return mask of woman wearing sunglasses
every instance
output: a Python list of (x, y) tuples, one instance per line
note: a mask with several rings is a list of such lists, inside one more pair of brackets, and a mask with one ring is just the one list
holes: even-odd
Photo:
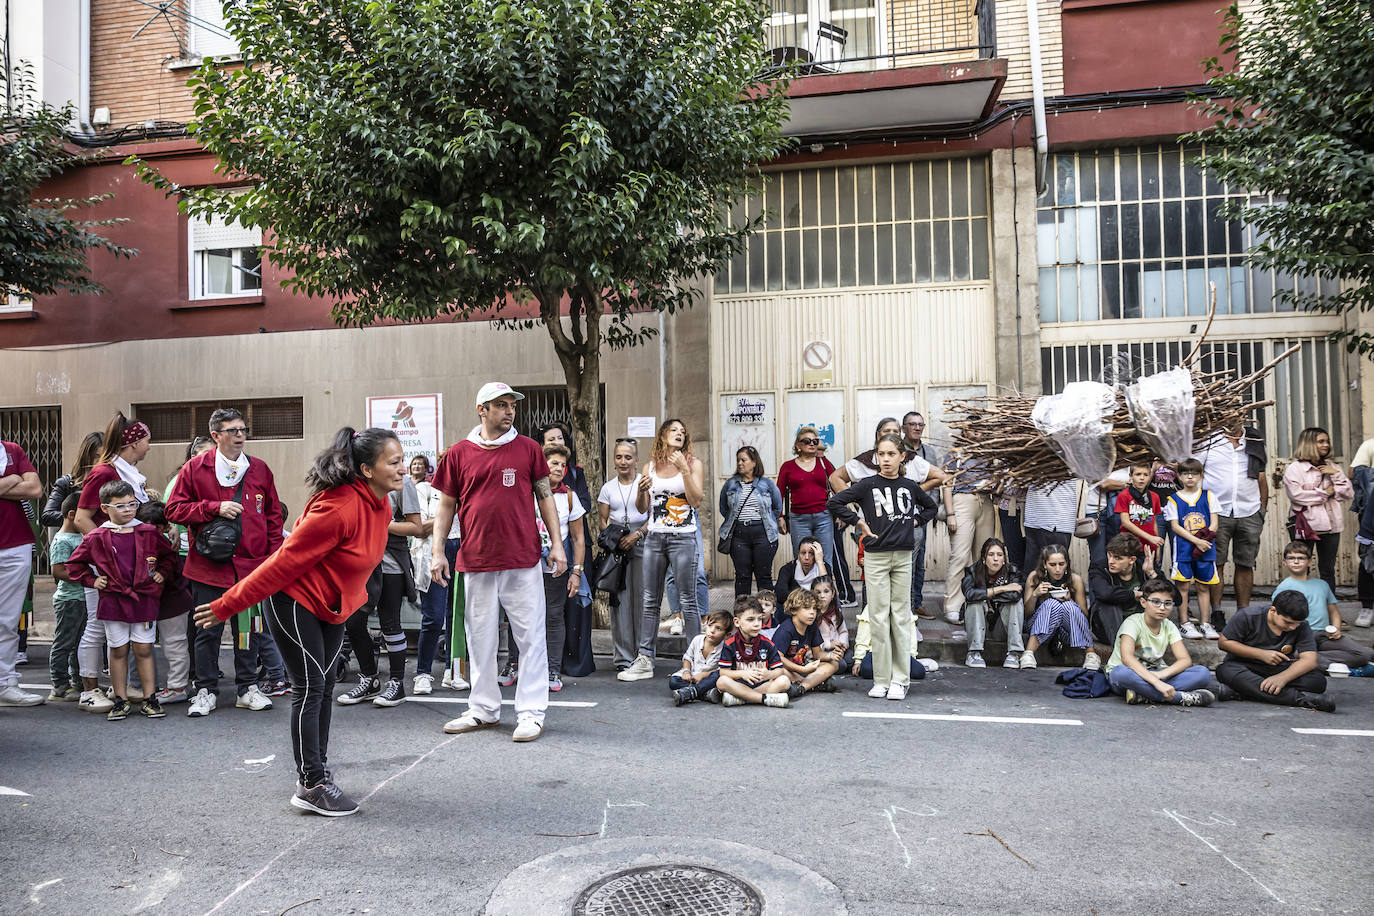
[(821, 543), (822, 558), (830, 558), (834, 549), (834, 525), (825, 505), (829, 494), (828, 480), (835, 471), (834, 465), (819, 452), (820, 440), (818, 430), (813, 426), (803, 426), (798, 429), (793, 447), (794, 458), (783, 463), (779, 469), (776, 484), (783, 498), (786, 517), (779, 529), (790, 536), (794, 557), (798, 552), (803, 539), (813, 537)]

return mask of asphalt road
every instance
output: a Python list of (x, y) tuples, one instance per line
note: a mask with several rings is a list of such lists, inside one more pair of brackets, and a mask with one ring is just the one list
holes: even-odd
[[(604, 672), (571, 683), (556, 700), (596, 705), (551, 708), (542, 740), (521, 746), (510, 741), (510, 709), (503, 728), (462, 736), (442, 735), (442, 723), (463, 709), (462, 702), (336, 708), (330, 761), (341, 786), (364, 804), (355, 817), (325, 820), (288, 807), (293, 784), (285, 700), (260, 714), (223, 707), (207, 719), (189, 720), (180, 705), (165, 719), (110, 723), (63, 703), (0, 713), (0, 913), (219, 913), (309, 914), (480, 913), (507, 874), (547, 853), (652, 837), (729, 840), (798, 862), (837, 886), (851, 915), (960, 912), (1113, 914), (1371, 912), (1372, 736), (1297, 733), (1294, 728), (1374, 730), (1374, 681), (1333, 681), (1336, 715), (1236, 702), (1205, 709), (1127, 706), (1115, 699), (1069, 700), (1052, 684), (1056, 672), (943, 669), (900, 703), (869, 699), (855, 680), (841, 694), (809, 696), (788, 709), (671, 706), (661, 664), (656, 680), (623, 685)], [(849, 717), (846, 712), (1052, 720), (1047, 722)], [(531, 913), (548, 895), (536, 881), (527, 890)], [(21, 680), (42, 681), (41, 648)], [(750, 881), (748, 857), (722, 868)]]

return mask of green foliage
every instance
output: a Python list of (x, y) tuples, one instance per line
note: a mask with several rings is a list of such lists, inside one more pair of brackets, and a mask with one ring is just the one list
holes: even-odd
[[(1285, 291), (1280, 298), (1304, 310), (1351, 315), (1374, 308), (1374, 76), (1374, 4), (1367, 0), (1261, 0), (1243, 17), (1234, 2), (1227, 15), (1220, 48), (1237, 61), (1229, 71), (1219, 60), (1209, 61), (1210, 83), (1221, 95), (1202, 104), (1216, 126), (1194, 135), (1219, 151), (1202, 157), (1203, 165), (1219, 179), (1258, 195), (1273, 195), (1282, 206), (1234, 204), (1227, 215), (1251, 223), (1261, 240), (1248, 255), (1255, 266), (1340, 281), (1341, 291), (1333, 296)], [(1374, 335), (1349, 328), (1339, 334), (1353, 351), (1374, 352)]]
[(32, 68), (25, 63), (14, 68), (10, 90), (11, 103), (0, 97), (0, 298), (12, 294), (22, 296), (102, 292), (102, 287), (89, 278), (87, 254), (92, 250), (102, 250), (119, 257), (132, 257), (138, 251), (117, 245), (93, 231), (125, 221), (121, 219), (81, 220), (70, 214), (112, 198), (112, 193), (79, 199), (34, 197), (41, 184), (83, 161), (68, 149), (65, 132), (75, 113), (72, 104), (60, 109), (36, 101)]

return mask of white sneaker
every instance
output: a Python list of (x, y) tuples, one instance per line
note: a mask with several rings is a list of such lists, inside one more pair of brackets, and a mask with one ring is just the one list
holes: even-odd
[(868, 692), (868, 696), (872, 698), (885, 698), (888, 693), (888, 687), (875, 684)]
[(932, 658), (921, 657), (917, 659), (918, 663), (929, 673), (939, 670), (939, 662)]
[(1374, 608), (1362, 608), (1355, 622), (1355, 627), (1369, 627), (1374, 624)]
[(1019, 669), (1036, 669), (1038, 665), (1033, 651), (1028, 650), (1023, 652), (1020, 658), (1019, 665)]
[(621, 681), (634, 681), (653, 678), (654, 674), (652, 660), (640, 654), (627, 668), (617, 674), (617, 679)]
[(413, 682), (413, 687), (412, 692), (416, 695), (430, 695), (433, 690), (433, 679), (431, 675), (422, 673), (415, 676)]
[(114, 702), (103, 688), (98, 687), (90, 691), (83, 691), (78, 705), (83, 711), (103, 714), (113, 707)]
[(1007, 669), (1016, 669), (1020, 667), (1018, 653), (1009, 650), (1006, 655), (1004, 660), (1003, 667)]
[(944, 614), (945, 620), (952, 625), (959, 625), (961, 622), (961, 618), (959, 613), (955, 611), (949, 611)]
[(679, 616), (674, 616), (671, 620), (669, 628), (669, 634), (675, 636), (682, 635), (684, 630), (684, 626), (682, 618)]
[(542, 723), (532, 718), (524, 718), (519, 721), (513, 733), (513, 741), (518, 743), (531, 742), (541, 737), (543, 727)]
[(446, 668), (441, 684), (441, 687), (458, 691), (467, 690), (471, 687), (470, 683), (460, 675), (453, 669)]
[(905, 699), (907, 695), (907, 686), (894, 683), (888, 687), (886, 694), (886, 699), (899, 701)]
[(789, 704), (789, 696), (785, 693), (775, 693), (773, 694), (765, 694), (763, 700), (763, 705), (776, 708), (786, 708)]
[(217, 698), (205, 688), (201, 688), (191, 700), (187, 713), (188, 717), (201, 717), (209, 715), (217, 706)]
[(744, 700), (730, 693), (722, 693), (722, 705), (725, 707), (731, 707), (740, 706), (745, 704)]
[(272, 702), (256, 684), (250, 686), (244, 694), (238, 696), (236, 702), (236, 708), (241, 708), (257, 711), (269, 709), (273, 706)]
[(27, 692), (15, 684), (0, 689), (0, 707), (27, 707), (41, 705), (45, 702), (45, 697), (40, 694)]
[(448, 721), (443, 728), (444, 733), (451, 734), (460, 734), (496, 726), (499, 724), (499, 719), (489, 721), (479, 718), (471, 711), (462, 716)]
[(1210, 622), (1204, 622), (1201, 627), (1201, 631), (1203, 638), (1210, 640), (1219, 640), (1221, 637), (1217, 630), (1212, 626)]
[(971, 651), (966, 655), (965, 666), (971, 668), (986, 668), (986, 663), (982, 656), (981, 652), (977, 651)]
[(1203, 633), (1190, 618), (1180, 628), (1180, 635), (1185, 639), (1198, 639), (1203, 638)]
[(1085, 654), (1083, 667), (1090, 671), (1100, 671), (1103, 665), (1101, 657), (1094, 651), (1090, 649)]

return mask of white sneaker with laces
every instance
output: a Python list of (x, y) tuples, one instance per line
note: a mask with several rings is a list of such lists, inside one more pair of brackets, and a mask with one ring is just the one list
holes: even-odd
[(1102, 669), (1103, 665), (1101, 657), (1094, 651), (1090, 649), (1085, 653), (1083, 667), (1090, 671), (1098, 671)]
[(1357, 617), (1355, 623), (1355, 627), (1369, 627), (1374, 624), (1374, 608), (1362, 608)]
[(40, 694), (24, 691), (17, 683), (0, 689), (0, 707), (27, 707), (41, 705), (45, 702), (45, 697)]
[(103, 714), (113, 707), (114, 702), (103, 688), (98, 687), (90, 691), (83, 691), (78, 705), (80, 709), (87, 712)]
[(1214, 628), (1210, 622), (1204, 622), (1201, 627), (1201, 633), (1204, 638), (1210, 640), (1220, 640), (1220, 633)]
[(868, 696), (872, 698), (885, 698), (888, 693), (888, 687), (886, 686), (875, 684), (868, 692)]
[(519, 743), (532, 742), (541, 736), (543, 728), (542, 723), (532, 718), (523, 718), (518, 722), (513, 734), (513, 741)]
[(191, 701), (187, 713), (188, 717), (205, 717), (217, 707), (216, 697), (205, 688), (201, 688)]
[(1006, 655), (1004, 660), (1003, 667), (1007, 669), (1016, 669), (1020, 667), (1019, 658), (1019, 653), (1009, 650)]
[(959, 613), (954, 611), (949, 611), (944, 614), (945, 620), (952, 625), (959, 625), (961, 622), (961, 618)]
[(669, 634), (675, 636), (683, 634), (684, 628), (683, 619), (679, 616), (674, 616), (671, 620), (669, 627)]
[(433, 680), (432, 675), (422, 673), (416, 675), (413, 680), (413, 687), (412, 692), (416, 695), (430, 695), (433, 690)]
[(722, 705), (725, 707), (734, 707), (746, 704), (744, 700), (730, 693), (722, 693)]
[(654, 674), (652, 660), (645, 656), (639, 654), (629, 667), (617, 674), (617, 679), (621, 681), (634, 681), (653, 678)]
[(260, 711), (273, 708), (272, 702), (255, 683), (249, 687), (246, 692), (238, 696), (236, 702), (236, 708), (248, 709), (254, 711)]
[(1180, 628), (1180, 635), (1185, 639), (1198, 639), (1203, 638), (1203, 633), (1190, 618)]
[(986, 668), (986, 663), (980, 651), (969, 651), (966, 657), (965, 666), (971, 668)]
[(479, 718), (474, 713), (470, 712), (448, 721), (443, 728), (444, 733), (451, 734), (460, 734), (487, 728), (493, 727), (499, 724), (499, 719), (490, 721)]
[(907, 695), (907, 686), (894, 683), (888, 687), (886, 694), (886, 699), (899, 701), (905, 699)]
[(789, 696), (784, 693), (776, 693), (774, 694), (765, 694), (763, 700), (763, 705), (776, 708), (785, 708), (789, 706)]
[(454, 670), (446, 668), (441, 685), (444, 689), (450, 689), (458, 691), (467, 690), (471, 687), (470, 683)]
[(1033, 651), (1027, 650), (1021, 654), (1019, 665), (1019, 669), (1036, 669), (1038, 665)]

